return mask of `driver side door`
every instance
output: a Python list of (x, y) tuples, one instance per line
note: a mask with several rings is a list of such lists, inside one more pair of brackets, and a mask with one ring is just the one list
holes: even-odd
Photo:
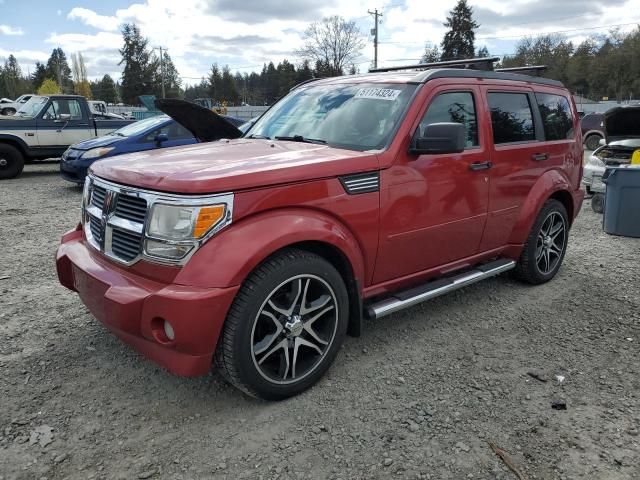
[(477, 254), (487, 217), (489, 184), (490, 152), (482, 114), (482, 99), (479, 89), (473, 85), (462, 85), (456, 88), (451, 86), (434, 89), (420, 115), (420, 123), (414, 133), (423, 131), (427, 124), (446, 122), (462, 123), (465, 127), (466, 147), (462, 153), (439, 154), (412, 154), (405, 148), (393, 166), (381, 173), (381, 221), (379, 251), (373, 283), (383, 282), (442, 266)]
[[(75, 98), (55, 98), (50, 101), (41, 114), (37, 121), (37, 129), (38, 143), (41, 148), (65, 148), (70, 145), (92, 138), (92, 133), (86, 113), (82, 108), (79, 100)], [(68, 121), (61, 120), (61, 115), (69, 115), (70, 117)]]

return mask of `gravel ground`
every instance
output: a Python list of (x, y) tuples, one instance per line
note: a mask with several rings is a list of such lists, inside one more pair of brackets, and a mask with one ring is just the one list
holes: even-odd
[(215, 373), (194, 380), (175, 377), (146, 361), (106, 331), (85, 309), (77, 296), (57, 284), (53, 257), (61, 234), (78, 222), (81, 191), (58, 178), (56, 164), (29, 165), (21, 178), (0, 183), (0, 479), (184, 479), (207, 478), (254, 479), (334, 478), (349, 479), (417, 478), (428, 479), (518, 479), (489, 447), (489, 441), (506, 451), (513, 465), (528, 479), (640, 479), (640, 261), (640, 240), (607, 236), (587, 200), (573, 230), (564, 265), (555, 281), (539, 287), (526, 287), (504, 275), (375, 322), (368, 322), (361, 339), (348, 338), (333, 368), (317, 386), (296, 398), (273, 404), (248, 398), (227, 384)]

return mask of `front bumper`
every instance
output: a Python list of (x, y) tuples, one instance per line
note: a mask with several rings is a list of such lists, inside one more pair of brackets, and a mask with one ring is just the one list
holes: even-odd
[[(210, 369), (213, 355), (224, 320), (239, 287), (221, 288), (208, 288), (162, 283), (134, 273), (107, 260), (86, 244), (81, 230), (75, 230), (65, 234), (58, 249), (56, 260), (57, 273), (61, 284), (78, 294), (91, 313), (122, 340), (153, 361), (175, 374), (185, 376), (205, 375)], [(171, 341), (164, 334), (163, 321), (169, 321), (176, 336)]]
[(595, 166), (589, 163), (584, 165), (583, 170), (582, 184), (589, 188), (590, 192), (592, 190), (597, 192), (604, 191), (604, 184), (602, 184), (602, 177), (606, 169), (605, 167)]
[(60, 172), (63, 179), (77, 184), (83, 184), (88, 171), (88, 167), (83, 165), (76, 165), (76, 161), (66, 161), (63, 159), (60, 163)]

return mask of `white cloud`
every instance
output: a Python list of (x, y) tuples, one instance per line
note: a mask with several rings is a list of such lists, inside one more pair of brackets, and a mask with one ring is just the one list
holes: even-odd
[(2, 24), (0, 26), (0, 34), (8, 35), (13, 36), (17, 36), (24, 35), (24, 31), (21, 28), (17, 27), (12, 27), (8, 25)]
[(67, 18), (73, 20), (78, 19), (87, 25), (95, 28), (99, 30), (113, 31), (117, 31), (120, 23), (116, 17), (100, 15), (93, 11), (92, 10), (80, 7), (76, 7), (71, 10), (67, 16)]

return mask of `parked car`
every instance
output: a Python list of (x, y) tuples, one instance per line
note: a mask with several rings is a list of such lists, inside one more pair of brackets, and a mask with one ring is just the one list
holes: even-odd
[[(605, 189), (602, 178), (607, 166), (618, 166), (631, 163), (632, 156), (635, 151), (640, 150), (640, 106), (624, 106), (611, 109), (602, 116), (603, 132), (605, 136), (604, 144), (595, 149), (585, 164), (582, 181), (587, 193), (597, 195), (603, 193)], [(602, 214), (603, 198), (599, 196), (591, 201), (595, 211)]]
[[(84, 141), (71, 146), (61, 155), (60, 170), (63, 179), (79, 184), (84, 183), (88, 168), (96, 161), (127, 153), (140, 152), (162, 148), (193, 144), (199, 141), (211, 141), (221, 137), (207, 137), (200, 132), (200, 140), (187, 128), (182, 125), (179, 121), (187, 121), (180, 118), (180, 113), (185, 116), (194, 115), (193, 111), (174, 112), (178, 121), (166, 115), (160, 115), (136, 122), (101, 137)], [(207, 123), (215, 122), (214, 116), (218, 117), (215, 113), (207, 111), (206, 117), (200, 120), (200, 124), (203, 128)], [(245, 121), (231, 117), (222, 117), (233, 125), (238, 126)]]
[(582, 117), (581, 124), (584, 145), (587, 150), (596, 150), (600, 144), (600, 142), (605, 136), (603, 126), (603, 114), (597, 113), (591, 113)]
[(93, 164), (84, 186), (81, 225), (63, 235), (57, 254), (57, 271), (61, 284), (78, 294), (92, 314), (120, 338), (173, 373), (190, 376), (208, 373), (213, 360), (225, 378), (244, 392), (267, 399), (280, 399), (299, 393), (317, 382), (333, 362), (347, 333), (359, 336), (363, 317), (379, 318), (437, 296), (510, 270), (526, 283), (539, 284), (552, 280), (562, 264), (572, 223), (580, 209), (584, 194), (580, 187), (583, 154), (579, 120), (570, 92), (557, 81), (512, 73), (436, 67), (421, 71), (384, 72), (318, 80), (295, 88), (262, 116), (244, 136), (238, 131), (235, 139), (121, 156)]
[(121, 119), (100, 119), (93, 115), (85, 98), (77, 95), (57, 95), (43, 96), (35, 95), (22, 105), (15, 114), (9, 117), (0, 117), (0, 180), (17, 177), (22, 171), (26, 160), (57, 158), (71, 145), (86, 140), (102, 136), (133, 122)]
[(89, 100), (88, 102), (91, 112), (94, 116), (94, 118), (107, 119), (124, 119), (125, 117), (116, 113), (112, 113), (108, 111), (106, 103), (103, 101)]
[(13, 115), (19, 110), (21, 106), (25, 104), (34, 94), (26, 94), (20, 96), (14, 101), (7, 99), (2, 100), (9, 100), (9, 102), (4, 102), (0, 103), (0, 115), (8, 116)]

